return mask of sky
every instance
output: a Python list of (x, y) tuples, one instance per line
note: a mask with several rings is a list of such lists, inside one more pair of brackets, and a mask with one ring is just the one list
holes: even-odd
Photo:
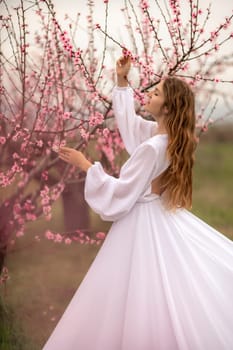
[[(86, 32), (87, 22), (86, 17), (88, 14), (88, 8), (87, 4), (90, 0), (51, 0), (54, 5), (56, 16), (62, 29), (67, 29), (70, 20), (65, 20), (66, 14), (72, 20), (76, 20), (76, 14), (81, 13), (79, 24), (79, 32), (75, 39), (77, 46), (84, 47), (87, 45), (87, 37)], [(122, 10), (125, 0), (109, 0), (108, 23), (108, 33), (118, 40), (127, 44), (127, 40), (128, 32), (125, 26), (125, 22)], [(211, 16), (206, 28), (206, 34), (210, 33), (219, 24), (228, 16), (233, 13), (233, 4), (232, 0), (214, 0), (210, 1), (203, 0), (199, 0), (200, 7), (206, 14), (206, 9), (211, 2)], [(93, 19), (94, 24), (98, 23), (104, 28), (105, 12), (105, 7), (104, 0), (91, 0), (94, 4)], [(35, 31), (39, 29), (39, 25), (36, 14), (32, 11), (27, 18), (31, 34)], [(187, 21), (189, 17), (189, 6), (187, 6), (190, 0), (180, 0), (181, 7), (183, 15), (183, 20)], [(150, 14), (156, 18), (161, 18), (158, 9), (155, 5), (156, 0), (148, 0), (150, 7)], [(20, 4), (20, 0), (3, 0), (7, 2), (9, 8), (18, 6)], [(167, 32), (164, 24), (160, 26), (160, 33), (166, 42)], [(98, 33), (97, 38), (99, 45), (103, 45), (104, 38), (103, 34)], [(138, 0), (130, 0), (136, 12), (138, 13)], [(35, 0), (23, 0), (25, 7), (30, 5)], [(170, 0), (158, 0), (159, 4), (164, 7), (164, 4), (168, 4)], [(228, 50), (231, 49), (232, 45), (228, 44), (224, 46), (224, 50)], [(4, 13), (2, 1), (0, 4), (0, 13)], [(232, 33), (233, 31), (233, 24), (232, 26)]]
[[(88, 8), (87, 6), (88, 0), (70, 0), (66, 1), (60, 0), (53, 0), (57, 16), (64, 26), (68, 23), (64, 20), (65, 14), (66, 14), (75, 20), (75, 14), (79, 12), (81, 13), (80, 27), (83, 28), (83, 37), (85, 36), (86, 16), (88, 13)], [(211, 4), (211, 17), (207, 24), (206, 30), (209, 32), (215, 29), (217, 24), (219, 24), (228, 16), (233, 13), (233, 4), (232, 0), (211, 0), (213, 1), (200, 0), (199, 4), (204, 13), (210, 2)], [(117, 38), (125, 38), (127, 35), (127, 30), (124, 25), (124, 18), (121, 10), (124, 6), (124, 0), (109, 0), (109, 13), (108, 28), (109, 32)], [(104, 0), (93, 0), (94, 5), (94, 11), (93, 15), (94, 19), (94, 23), (99, 23), (102, 27), (104, 26), (105, 10)], [(189, 0), (180, 0), (180, 2), (183, 13), (184, 20), (187, 20), (189, 13), (189, 7), (186, 6)], [(156, 19), (160, 17), (158, 10), (155, 5), (155, 0), (149, 0), (150, 6), (150, 12)], [(131, 0), (135, 11), (138, 12), (138, 5), (139, 1), (135, 0)], [(158, 0), (162, 7), (164, 3), (168, 4), (170, 0)], [(160, 31), (164, 31), (162, 27)], [(78, 43), (80, 38), (77, 38)]]
[[(64, 20), (66, 14), (74, 20), (78, 12), (81, 13), (80, 25), (84, 35), (86, 24), (86, 16), (88, 13), (88, 9), (87, 4), (89, 0), (52, 0), (58, 19), (62, 26), (66, 27), (68, 22)], [(233, 4), (232, 0), (215, 0), (209, 1), (203, 0), (199, 0), (200, 7), (204, 12), (211, 2), (211, 19), (208, 21), (207, 30), (213, 30), (216, 26), (219, 23), (227, 16), (233, 13)], [(109, 14), (108, 27), (109, 31), (117, 37), (124, 37), (126, 30), (124, 24), (124, 18), (121, 10), (124, 6), (124, 0), (109, 0)], [(94, 4), (94, 11), (93, 15), (94, 19), (94, 23), (98, 23), (104, 26), (105, 12), (105, 7), (104, 0), (91, 0)], [(150, 12), (155, 18), (159, 18), (159, 13), (155, 5), (155, 0), (148, 0), (150, 7)], [(189, 8), (186, 6), (189, 0), (180, 0), (181, 7), (185, 18), (189, 15)], [(20, 0), (7, 0), (8, 7), (15, 7), (20, 4)], [(35, 20), (35, 15), (32, 14), (28, 19), (36, 31), (38, 26)], [(135, 11), (138, 12), (138, 0), (131, 0)], [(163, 5), (169, 3), (169, 0), (159, 0), (159, 4)], [(30, 5), (35, 0), (23, 0), (24, 4)], [(3, 6), (1, 3), (0, 6), (1, 14), (3, 11)]]
[[(228, 16), (232, 13), (233, 7), (233, 2), (230, 0), (211, 0), (213, 1), (199, 0), (200, 8), (205, 9), (211, 2), (211, 22), (216, 23), (226, 16)], [(62, 19), (65, 13), (69, 14), (72, 16), (78, 12), (83, 12), (84, 15), (86, 11), (86, 5), (89, 0), (67, 0), (66, 2), (63, 0), (53, 0), (58, 16)], [(118, 28), (122, 27), (120, 21), (122, 17), (121, 10), (124, 6), (124, 0), (109, 0), (109, 6), (111, 26)], [(104, 0), (93, 0), (96, 8), (94, 16), (99, 23), (103, 22), (104, 18)], [(132, 0), (135, 10), (137, 7), (138, 1)], [(180, 0), (181, 6), (190, 0)], [(150, 4), (153, 9), (153, 0), (149, 1)], [(9, 0), (9, 3), (18, 1)], [(164, 0), (158, 2), (163, 4)], [(166, 4), (170, 1), (165, 0)], [(156, 13), (152, 14), (156, 17)]]

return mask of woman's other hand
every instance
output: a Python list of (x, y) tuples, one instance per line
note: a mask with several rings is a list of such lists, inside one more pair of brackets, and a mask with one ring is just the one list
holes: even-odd
[(72, 148), (66, 147), (60, 147), (59, 150), (59, 158), (70, 164), (78, 167), (82, 170), (86, 172), (88, 169), (88, 168), (93, 164), (89, 162), (83, 154), (83, 153)]

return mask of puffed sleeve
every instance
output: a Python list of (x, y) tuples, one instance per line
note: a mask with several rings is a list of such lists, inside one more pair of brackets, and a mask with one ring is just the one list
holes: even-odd
[(131, 87), (121, 87), (115, 86), (113, 89), (112, 96), (113, 110), (116, 121), (127, 152), (130, 154), (135, 150), (137, 146), (147, 139), (151, 137), (155, 134), (155, 130), (158, 122), (153, 121), (149, 121), (144, 119), (140, 116), (136, 114), (134, 104), (133, 91)]
[(85, 184), (84, 192), (86, 201), (94, 211), (100, 215), (103, 220), (114, 221), (122, 217), (129, 212), (137, 200), (146, 190), (150, 185), (157, 171), (156, 162), (157, 153), (155, 148), (149, 144), (144, 143), (138, 147), (121, 169), (119, 178), (116, 178), (107, 174), (102, 167), (101, 162), (96, 162), (88, 169)]

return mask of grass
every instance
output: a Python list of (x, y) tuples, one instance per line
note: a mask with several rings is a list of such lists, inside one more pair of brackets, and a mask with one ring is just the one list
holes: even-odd
[[(54, 208), (54, 220), (50, 223), (41, 220), (35, 224), (28, 225), (28, 234), (18, 239), (7, 259), (7, 263), (10, 273), (10, 279), (7, 283), (4, 303), (13, 311), (10, 329), (16, 328), (13, 334), (18, 334), (19, 343), (18, 347), (5, 348), (0, 346), (1, 349), (20, 350), (20, 338), (24, 341), (24, 350), (40, 350), (67, 306), (82, 280), (100, 247), (84, 245), (83, 246), (73, 243), (69, 246), (57, 243), (53, 243), (44, 239), (41, 234), (46, 229), (63, 230), (62, 205), (59, 200)], [(233, 240), (233, 219), (232, 210), (233, 206), (232, 189), (233, 167), (233, 149), (231, 144), (212, 143), (208, 144), (203, 143), (199, 145), (196, 157), (196, 163), (194, 171), (194, 185), (193, 212), (195, 214)], [(103, 223), (98, 216), (92, 213), (92, 226), (99, 230), (108, 230), (109, 224)], [(41, 242), (34, 241), (35, 235), (41, 235)], [(0, 331), (7, 335), (7, 331)], [(6, 317), (3, 323), (8, 322)]]
[(219, 230), (222, 230), (229, 238), (233, 239), (233, 197), (230, 195), (233, 191), (233, 185), (232, 181), (233, 177), (233, 149), (232, 144), (216, 143), (199, 144), (196, 156), (196, 160), (194, 170), (193, 207), (193, 213), (201, 218), (205, 221)]
[(34, 350), (34, 346), (30, 340), (26, 338), (25, 333), (22, 329), (21, 325), (15, 320), (15, 311), (8, 306), (6, 306), (2, 298), (0, 298), (0, 350)]
[(88, 266), (96, 254), (96, 250), (91, 247), (77, 247), (59, 246), (49, 242), (43, 242), (33, 246), (28, 250), (22, 248), (17, 254), (17, 267), (15, 266), (14, 257), (10, 256), (8, 260), (8, 265), (11, 275), (11, 279), (8, 283), (6, 301), (17, 313), (14, 319), (23, 326), (25, 334), (30, 335), (36, 344), (42, 344), (52, 330), (78, 286), (83, 276), (84, 271), (87, 271)]

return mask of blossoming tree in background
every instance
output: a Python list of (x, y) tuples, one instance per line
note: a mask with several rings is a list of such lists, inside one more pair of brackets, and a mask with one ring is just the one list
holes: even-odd
[[(0, 218), (0, 266), (2, 267), (9, 244), (25, 233), (28, 222), (34, 221), (43, 216), (49, 222), (52, 218), (52, 206), (61, 195), (69, 209), (66, 215), (75, 207), (75, 215), (80, 221), (75, 221), (76, 228), (66, 227), (66, 231), (58, 233), (46, 231), (44, 236), (55, 241), (69, 243), (73, 240), (83, 243), (99, 244), (104, 238), (104, 233), (89, 233), (87, 209), (81, 196), (74, 205), (75, 200), (80, 194), (84, 178), (83, 173), (59, 159), (56, 151), (60, 145), (67, 145), (85, 152), (89, 159), (99, 159), (110, 174), (117, 176), (119, 171), (118, 157), (124, 148), (113, 118), (111, 103), (111, 89), (115, 83), (114, 76), (115, 59), (121, 54), (131, 56), (135, 74), (131, 74), (129, 82), (134, 89), (138, 113), (144, 114), (143, 105), (145, 92), (156, 84), (164, 75), (175, 75), (188, 81), (195, 91), (201, 91), (197, 106), (197, 137), (207, 129), (216, 105), (216, 96), (225, 107), (221, 119), (233, 112), (229, 102), (232, 98), (232, 93), (223, 94), (222, 90), (227, 84), (232, 88), (233, 81), (225, 78), (223, 73), (232, 63), (232, 45), (233, 39), (232, 12), (211, 30), (207, 29), (211, 19), (211, 7), (197, 0), (187, 1), (184, 9), (178, 0), (165, 1), (163, 6), (156, 0), (152, 2), (125, 0), (120, 11), (124, 17), (125, 34), (123, 40), (111, 34), (110, 1), (103, 1), (105, 9), (104, 24), (94, 23), (94, 13), (96, 9), (92, 0), (86, 1), (89, 13), (86, 19), (86, 31), (87, 43), (83, 46), (83, 33), (80, 28), (79, 23), (82, 16), (80, 12), (74, 20), (66, 16), (66, 25), (59, 23), (54, 5), (51, 0), (37, 1), (19, 1), (18, 6), (12, 7), (7, 1), (3, 0), (0, 21), (1, 45), (0, 106), (0, 148), (1, 152), (0, 183), (1, 187)], [(29, 24), (31, 15), (37, 21), (40, 29), (35, 32)], [(68, 187), (73, 194), (70, 200), (65, 201), (65, 194)], [(86, 227), (81, 221), (84, 216)], [(210, 103), (213, 92), (215, 97)], [(4, 269), (4, 281), (7, 273)]]

